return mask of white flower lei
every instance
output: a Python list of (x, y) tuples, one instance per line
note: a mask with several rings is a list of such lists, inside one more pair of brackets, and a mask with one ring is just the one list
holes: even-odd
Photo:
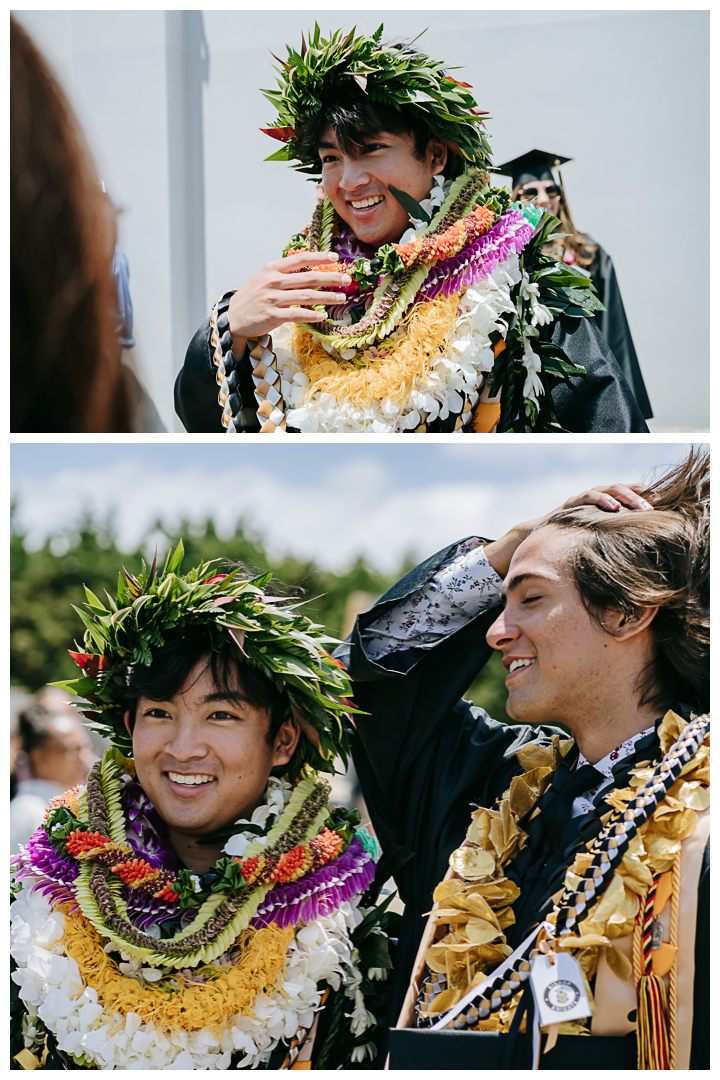
[[(18, 966), (12, 977), (27, 1008), (30, 1038), (36, 1017), (56, 1037), (59, 1050), (104, 1070), (153, 1069), (228, 1069), (233, 1052), (245, 1054), (237, 1067), (252, 1068), (265, 1063), (281, 1040), (290, 1040), (300, 1028), (310, 1029), (322, 1000), (318, 985), (323, 979), (335, 990), (342, 988), (349, 1001), (352, 1034), (358, 1036), (375, 1024), (375, 1017), (365, 1008), (357, 950), (353, 949), (349, 935), (362, 920), (359, 896), (342, 903), (334, 913), (297, 928), (289, 949), (283, 981), (270, 992), (257, 995), (253, 1017), (236, 1016), (219, 1038), (210, 1031), (160, 1031), (134, 1013), (122, 1014), (102, 1007), (96, 990), (83, 983), (76, 960), (66, 955), (63, 945), (65, 917), (25, 878), (21, 892), (11, 907), (11, 953)], [(250, 818), (238, 820), (239, 831), (226, 842), (224, 853), (241, 857), (251, 842), (266, 843), (266, 837), (242, 830), (242, 825), (260, 825), (268, 832), (287, 805), (294, 789), (290, 783), (270, 776), (263, 801)], [(122, 972), (142, 983), (153, 983), (163, 976), (162, 969), (146, 968), (120, 950)], [(377, 1048), (370, 1042), (352, 1051), (353, 1062), (375, 1057)], [(370, 969), (369, 978), (387, 979), (386, 969)]]
[(292, 795), (293, 789), (289, 782), (270, 776), (264, 795), (264, 802), (254, 810), (251, 819), (239, 819), (235, 824), (239, 826), (238, 832), (229, 839), (223, 849), (223, 853), (229, 856), (243, 858), (247, 848), (253, 842), (266, 846), (268, 835), (259, 835), (253, 830), (245, 831), (241, 826), (252, 825), (263, 827), (267, 834), (278, 817), (282, 814)]
[(417, 381), (407, 400), (401, 405), (387, 398), (363, 408), (339, 401), (327, 392), (305, 398), (309, 381), (292, 350), (293, 324), (286, 323), (273, 332), (273, 344), (281, 377), (282, 392), (288, 407), (287, 417), (288, 425), (303, 432), (400, 432), (413, 429), (420, 423), (446, 419), (450, 413), (461, 413), (465, 393), (473, 406), (477, 400), (486, 375), (494, 367), (494, 351), (489, 335), (496, 330), (505, 338), (508, 326), (502, 315), (516, 311), (510, 291), (521, 279), (518, 254), (513, 254), (496, 268), (491, 275), (465, 291), (459, 303), (460, 312), (454, 332), (443, 354), (433, 362), (427, 375)]
[[(95, 990), (83, 984), (76, 961), (66, 955), (63, 946), (64, 918), (26, 879), (21, 893), (11, 906), (11, 953), (19, 967), (13, 974), (32, 1022), (37, 1016), (56, 1037), (59, 1049), (104, 1070), (151, 1069), (228, 1069), (233, 1052), (243, 1052), (241, 1067), (255, 1067), (267, 1061), (280, 1040), (288, 1040), (301, 1028), (309, 1028), (322, 1001), (318, 983), (323, 979), (336, 990), (342, 986), (352, 1008), (351, 1032), (358, 1036), (376, 1021), (365, 1007), (360, 985), (362, 977), (349, 935), (362, 918), (357, 909), (360, 897), (341, 904), (337, 911), (297, 930), (291, 943), (284, 978), (271, 993), (262, 993), (256, 998), (253, 1017), (236, 1016), (218, 1038), (208, 1028), (193, 1032), (157, 1030), (152, 1023), (144, 1024), (136, 1013), (121, 1014), (104, 1008)], [(359, 1049), (374, 1058), (375, 1050), (372, 1042)]]

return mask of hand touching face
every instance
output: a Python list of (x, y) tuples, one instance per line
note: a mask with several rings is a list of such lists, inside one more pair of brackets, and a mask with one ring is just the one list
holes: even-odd
[(285, 322), (317, 322), (326, 318), (326, 312), (314, 310), (313, 304), (333, 305), (343, 303), (347, 297), (342, 289), (353, 281), (349, 275), (334, 270), (332, 265), (338, 263), (338, 256), (334, 253), (302, 252), (269, 263), (232, 295), (228, 310), (229, 327), (236, 359), (242, 358), (248, 338), (257, 338), (269, 333)]

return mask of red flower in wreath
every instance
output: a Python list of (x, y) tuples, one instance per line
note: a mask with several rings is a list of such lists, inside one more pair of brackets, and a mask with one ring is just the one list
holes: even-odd
[(112, 666), (111, 660), (107, 657), (84, 653), (79, 653), (68, 650), (70, 656), (80, 668), (82, 668), (86, 675), (93, 678), (97, 677), (99, 672), (109, 670)]

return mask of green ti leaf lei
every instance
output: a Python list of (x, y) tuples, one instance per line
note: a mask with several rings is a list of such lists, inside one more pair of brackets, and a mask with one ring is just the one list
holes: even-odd
[[(585, 369), (573, 363), (562, 348), (551, 341), (542, 341), (539, 329), (533, 323), (533, 304), (523, 295), (521, 282), (513, 290), (517, 313), (511, 320), (505, 340), (506, 348), (499, 354), (493, 369), (490, 393), (494, 396), (502, 386), (501, 411), (497, 432), (564, 432), (556, 417), (551, 392), (554, 387), (571, 376), (585, 376)], [(544, 245), (556, 238), (557, 230), (562, 227), (559, 219), (548, 213), (517, 203), (513, 207), (521, 211), (536, 227), (532, 240), (520, 255), (520, 268), (538, 289), (537, 302), (544, 306), (553, 318), (563, 315), (575, 318), (593, 318), (596, 312), (604, 310), (588, 274), (572, 265), (560, 263), (543, 252)], [(528, 372), (523, 359), (528, 342), (543, 363), (538, 376), (545, 391), (534, 400), (523, 393)]]

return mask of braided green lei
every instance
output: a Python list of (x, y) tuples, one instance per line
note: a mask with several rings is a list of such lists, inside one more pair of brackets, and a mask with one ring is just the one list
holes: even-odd
[[(241, 876), (236, 888), (212, 894), (200, 907), (193, 921), (179, 933), (161, 941), (133, 927), (121, 895), (122, 883), (101, 857), (82, 862), (74, 893), (83, 914), (101, 933), (135, 959), (152, 966), (190, 967), (211, 962), (224, 953), (249, 924), (272, 884), (246, 885)], [(329, 786), (326, 781), (306, 777), (297, 784), (285, 809), (263, 843), (256, 841), (247, 848), (246, 859), (256, 855), (280, 855), (318, 835), (329, 816), (328, 803)], [(116, 845), (125, 842), (125, 823), (121, 802), (123, 768), (121, 756), (110, 751), (91, 771), (80, 805), (78, 824), (107, 837)]]

